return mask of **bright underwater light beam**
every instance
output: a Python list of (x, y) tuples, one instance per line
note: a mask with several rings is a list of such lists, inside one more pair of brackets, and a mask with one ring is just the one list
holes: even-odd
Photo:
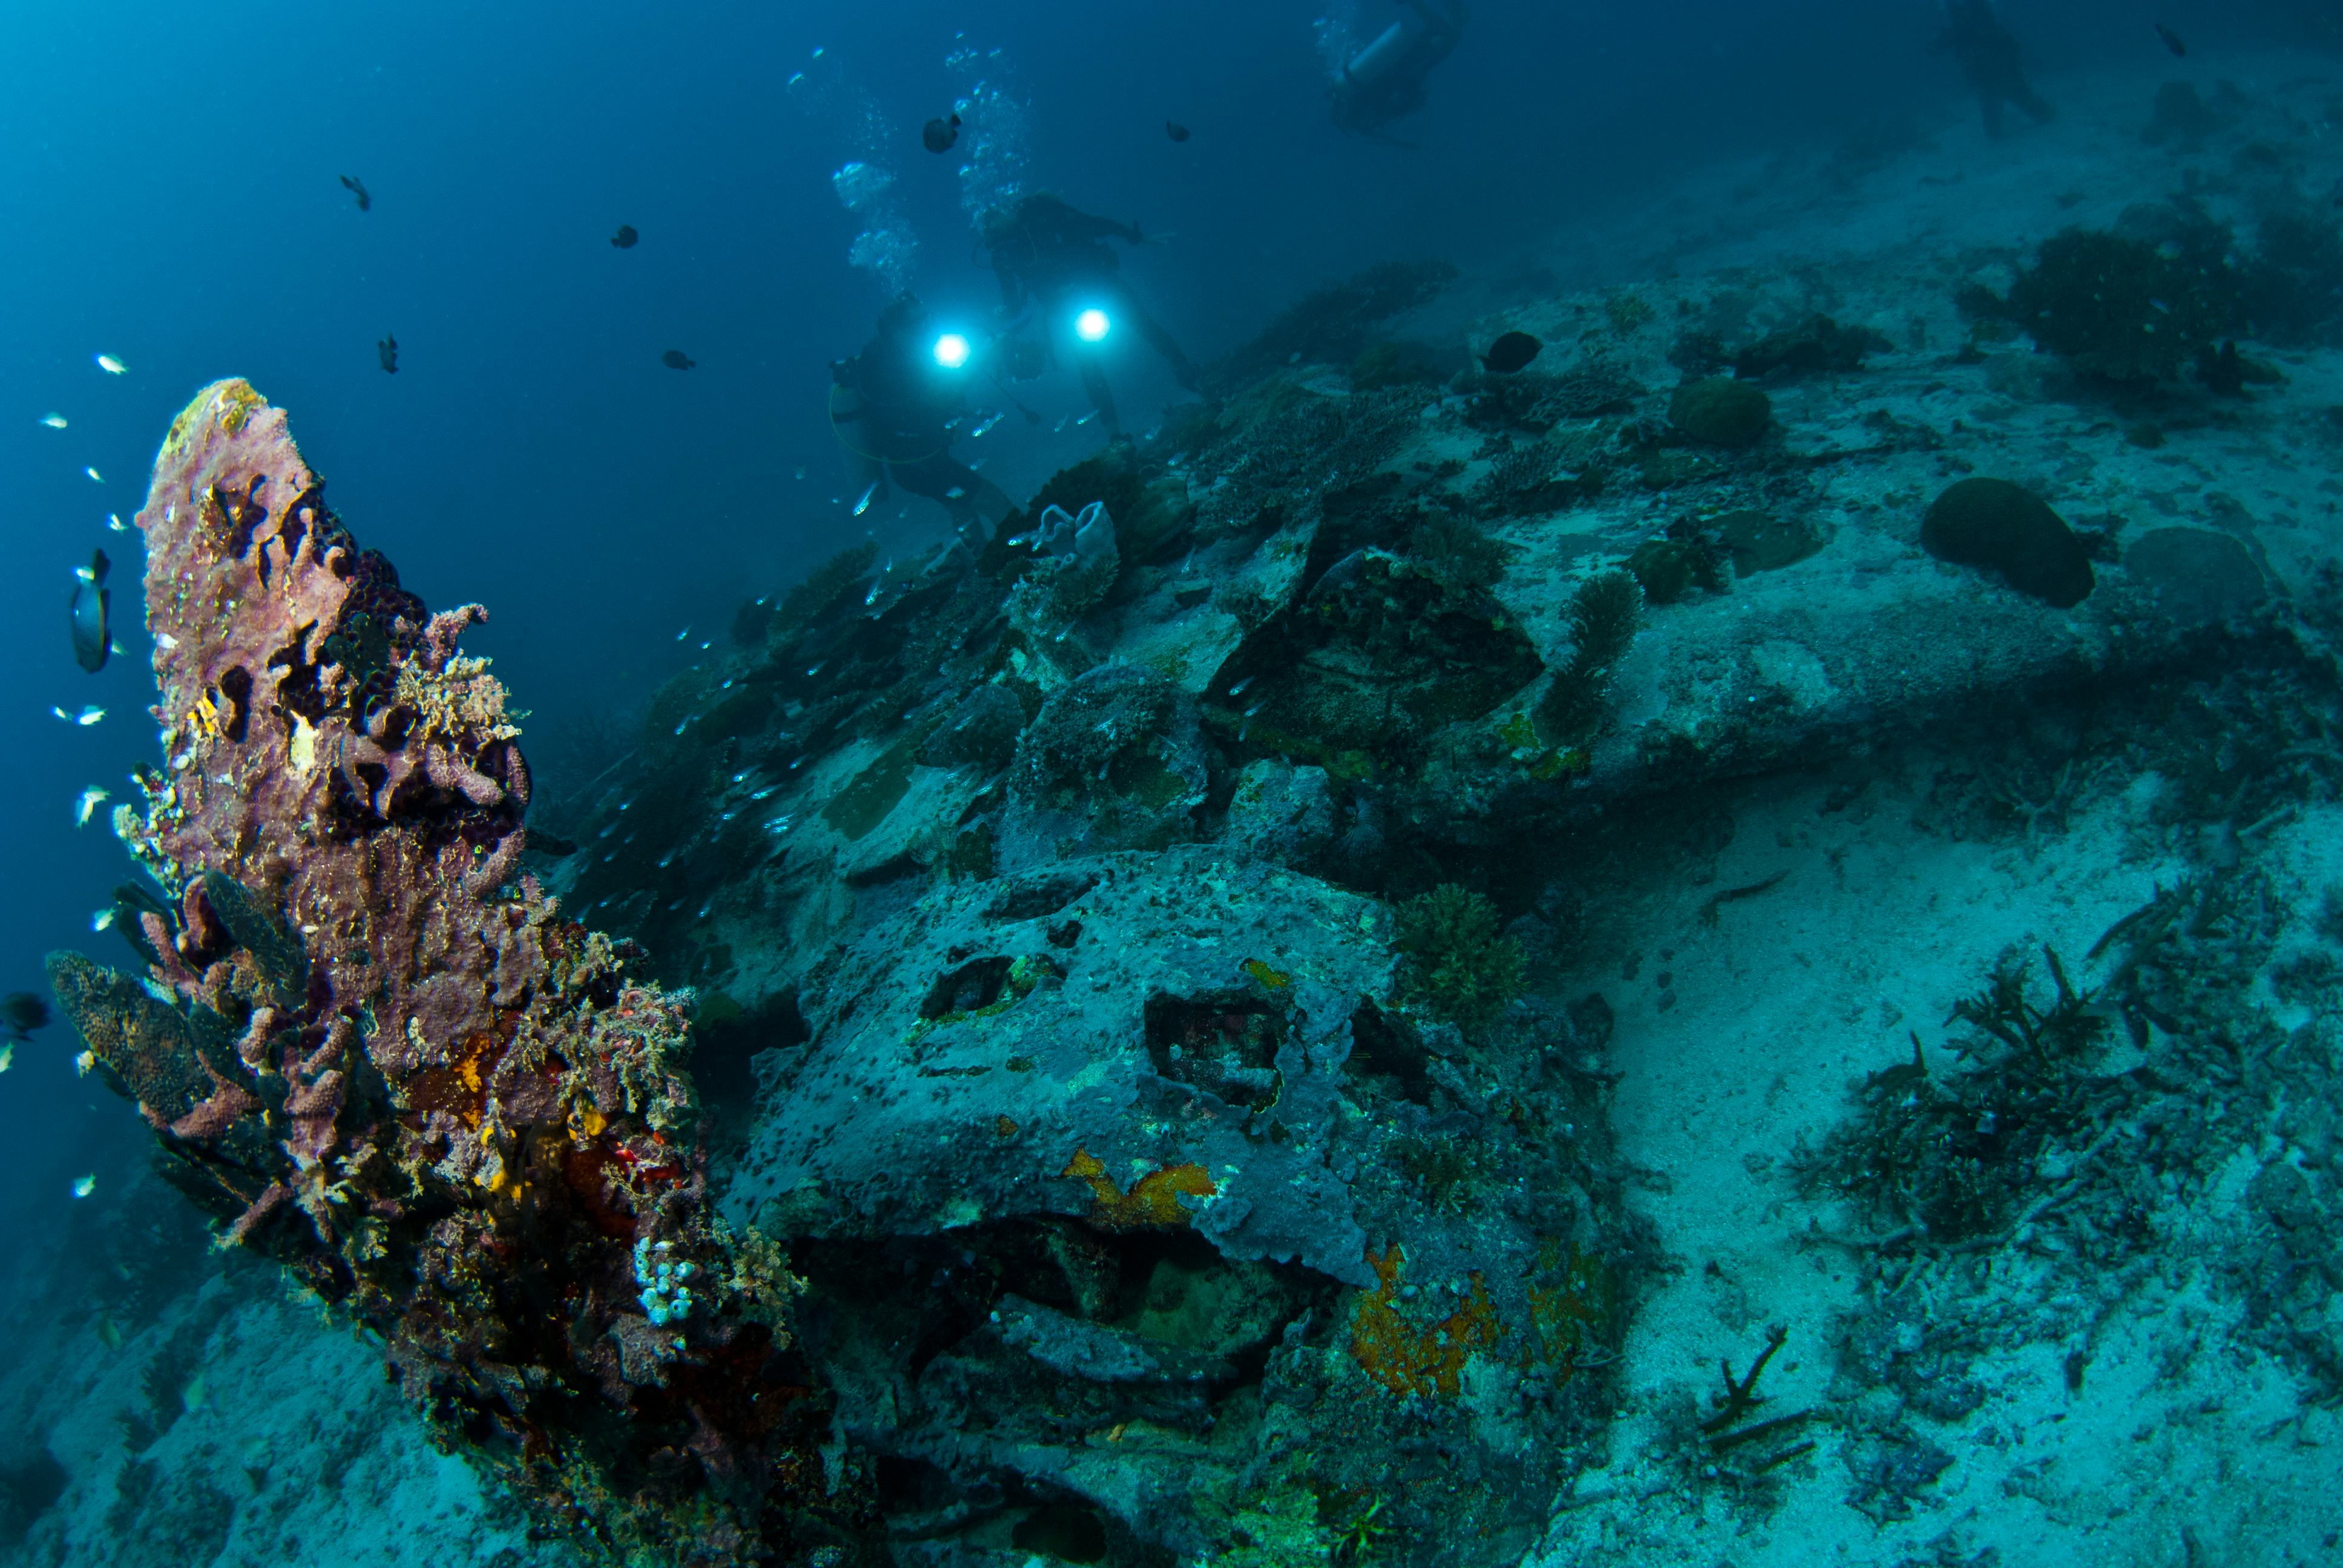
[(1087, 343), (1096, 343), (1105, 339), (1111, 328), (1111, 320), (1102, 309), (1091, 307), (1081, 311), (1075, 318), (1074, 330), (1079, 338)]
[(961, 368), (969, 360), (971, 350), (970, 341), (965, 336), (956, 333), (947, 333), (938, 337), (933, 347), (933, 355), (937, 365), (947, 369)]

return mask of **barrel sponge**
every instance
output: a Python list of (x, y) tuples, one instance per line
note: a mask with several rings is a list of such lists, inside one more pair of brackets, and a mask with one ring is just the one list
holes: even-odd
[(1745, 447), (1760, 438), (1772, 421), (1770, 397), (1755, 385), (1725, 377), (1712, 377), (1685, 383), (1675, 391), (1670, 405), (1670, 419), (1683, 433), (1700, 443), (1725, 447)]
[(2014, 482), (1996, 478), (1967, 478), (1951, 485), (1931, 506), (1923, 523), (1922, 546), (1930, 555), (1945, 562), (1997, 569), (2016, 590), (2063, 609), (2079, 604), (2096, 587), (2087, 545), (2048, 505)]

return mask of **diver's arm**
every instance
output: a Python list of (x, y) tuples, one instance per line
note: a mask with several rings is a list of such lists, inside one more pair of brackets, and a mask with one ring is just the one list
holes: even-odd
[(1062, 214), (1066, 227), (1079, 237), (1088, 239), (1117, 237), (1133, 244), (1141, 243), (1142, 236), (1136, 222), (1128, 225), (1067, 207)]

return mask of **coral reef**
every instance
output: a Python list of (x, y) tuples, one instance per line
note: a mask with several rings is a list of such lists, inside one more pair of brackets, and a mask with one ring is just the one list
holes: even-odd
[(1493, 430), (1516, 429), (1543, 435), (1566, 421), (1630, 411), (1645, 392), (1644, 386), (1614, 359), (1591, 353), (1560, 372), (1481, 376), (1475, 380), (1466, 417), (1475, 427)]
[(51, 981), (104, 1079), (136, 1101), (160, 1141), (166, 1174), (224, 1225), (224, 1241), (262, 1250), (382, 1338), (392, 1372), (447, 1437), (484, 1455), (556, 1519), (615, 1546), (718, 1563), (758, 1556), (765, 1508), (795, 1509), (805, 1473), (805, 1391), (754, 1375), (786, 1349), (769, 1311), (720, 1282), (739, 1279), (694, 1147), (689, 999), (629, 978), (628, 950), (572, 921), (518, 865), (530, 783), (499, 683), (456, 644), (479, 607), (427, 615), (381, 556), (361, 548), (330, 511), (277, 410), (232, 380), (204, 389), (172, 426), (139, 524), (148, 543), (147, 602), (166, 764), (145, 772), (146, 808), (116, 819), (127, 845), (168, 897), (137, 915), (150, 962), (143, 975), (116, 974), (72, 953), (52, 956)]
[(2012, 481), (1975, 477), (1955, 482), (1933, 502), (1923, 521), (1922, 544), (1937, 559), (1996, 570), (2018, 591), (2056, 608), (2070, 608), (2088, 596), (2096, 584), (2087, 547), (2047, 504)]
[(1964, 291), (1960, 302), (1974, 317), (2013, 324), (2086, 375), (2117, 384), (2145, 385), (2171, 378), (2197, 356), (2214, 348), (2235, 319), (2237, 281), (2226, 257), (2227, 232), (2195, 221), (2155, 226), (2143, 234), (2071, 228), (2043, 242), (2033, 266), (2020, 269), (2006, 298), (1976, 286)]
[(1026, 537), (1032, 550), (1032, 562), (1020, 576), (1008, 606), (1012, 626), (1036, 638), (1052, 635), (1080, 618), (1106, 597), (1121, 568), (1114, 521), (1104, 502), (1093, 499), (1082, 505), (1077, 516), (1052, 503), (1041, 508), (1037, 522)]
[(1298, 363), (1350, 363), (1372, 347), (1372, 335), (1383, 321), (1431, 301), (1457, 276), (1457, 268), (1446, 262), (1383, 263), (1307, 295), (1278, 317), (1260, 335), (1231, 353), (1206, 378), (1215, 392), (1237, 387), (1273, 369)]
[(1737, 352), (1733, 357), (1734, 375), (1745, 379), (1777, 375), (1795, 376), (1859, 370), (1869, 355), (1888, 352), (1893, 346), (1883, 334), (1865, 327), (1844, 327), (1826, 315), (1815, 312), (1795, 326), (1775, 330)]
[(1207, 775), (1198, 716), (1192, 700), (1162, 677), (1132, 664), (1111, 663), (1088, 670), (1050, 699), (1019, 741), (1009, 780), (1011, 809), (1003, 829), (1004, 864), (1052, 860), (1081, 846), (1098, 849), (1156, 849), (1194, 835), (1193, 812), (1204, 798)]

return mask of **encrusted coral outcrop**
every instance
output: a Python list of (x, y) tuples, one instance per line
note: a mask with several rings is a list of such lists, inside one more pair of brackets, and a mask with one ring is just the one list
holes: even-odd
[(807, 1389), (787, 1371), (778, 1318), (792, 1282), (771, 1249), (752, 1235), (738, 1247), (710, 1208), (688, 1072), (689, 998), (628, 978), (629, 949), (568, 920), (519, 865), (530, 780), (501, 684), (457, 639), (485, 613), (473, 605), (432, 616), (333, 516), (277, 411), (240, 380), (206, 387), (173, 424), (138, 522), (148, 544), (147, 607), (166, 762), (143, 773), (146, 808), (118, 812), (116, 830), (162, 889), (130, 910), (146, 972), (122, 975), (71, 953), (51, 957), (52, 981), (103, 1077), (139, 1104), (178, 1184), (221, 1220), (224, 1241), (263, 1248), (377, 1334), (407, 1394), (553, 1513), (604, 1542), (698, 1563), (762, 1559), (772, 1512), (805, 1483)]

